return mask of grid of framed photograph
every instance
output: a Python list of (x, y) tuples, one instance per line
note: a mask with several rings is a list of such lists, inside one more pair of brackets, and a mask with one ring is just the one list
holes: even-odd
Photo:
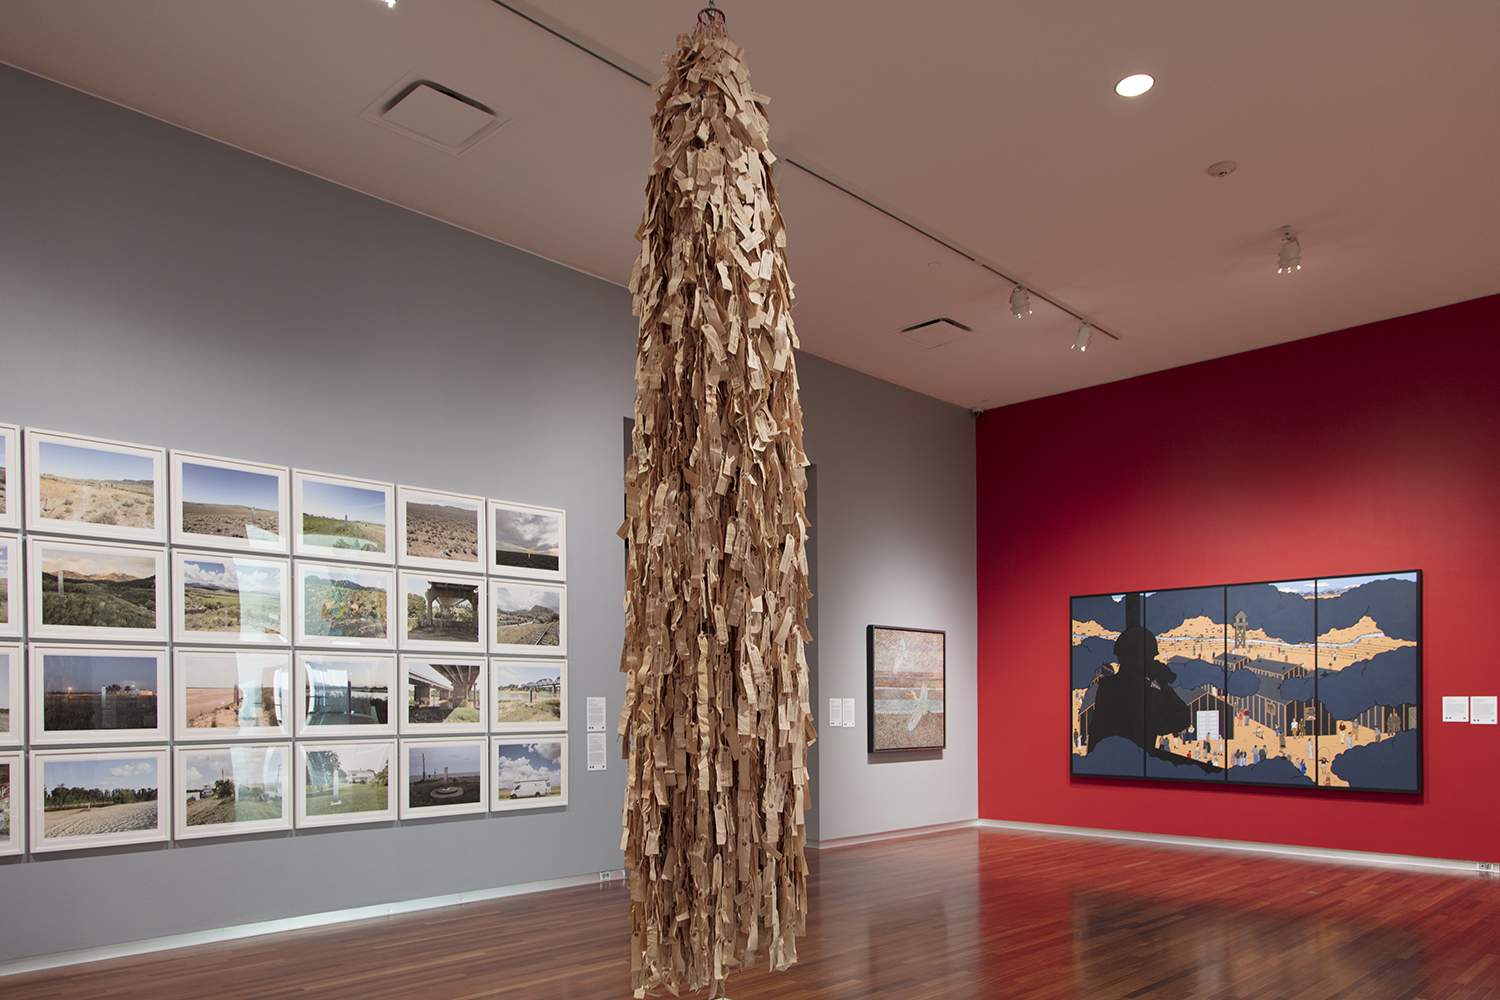
[(0, 423), (0, 855), (282, 832), (297, 827), (376, 823), (567, 805), (567, 710), (565, 512), (559, 509)]

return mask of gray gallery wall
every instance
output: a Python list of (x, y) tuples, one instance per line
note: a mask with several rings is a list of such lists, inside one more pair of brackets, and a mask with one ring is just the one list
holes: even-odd
[[(565, 809), (36, 856), (0, 864), (0, 960), (617, 868), (623, 771), (614, 755), (603, 774), (583, 770), (583, 698), (604, 694), (617, 712), (622, 580), (620, 422), (631, 411), (635, 321), (624, 289), (1, 65), (0, 72), (0, 421), (565, 508), (568, 514), (571, 801)], [(865, 757), (863, 728), (824, 732), (817, 795), (823, 839), (976, 816), (973, 423), (966, 412), (806, 355), (801, 358), (809, 456), (818, 463), (819, 661), (822, 693), (863, 697), (865, 623), (949, 628), (949, 750), (923, 759), (873, 764)]]

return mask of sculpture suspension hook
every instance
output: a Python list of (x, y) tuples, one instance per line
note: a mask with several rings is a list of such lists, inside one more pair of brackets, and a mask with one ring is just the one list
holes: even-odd
[(709, 0), (709, 5), (698, 12), (695, 33), (703, 35), (720, 35), (726, 33), (726, 15), (715, 7), (715, 0)]

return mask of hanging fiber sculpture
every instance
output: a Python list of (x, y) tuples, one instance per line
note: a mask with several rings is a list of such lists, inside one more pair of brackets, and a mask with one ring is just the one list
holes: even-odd
[(806, 749), (814, 739), (806, 658), (807, 564), (806, 480), (783, 225), (772, 183), (764, 96), (751, 91), (742, 50), (723, 31), (723, 14), (710, 8), (664, 60), (668, 72), (656, 85), (655, 142), (632, 290), (639, 329), (633, 451), (626, 470), (627, 517), (620, 533), (629, 543), (622, 662), (627, 689), (619, 729), (628, 768), (622, 847), (631, 878), (632, 984), (637, 998), (658, 989), (720, 991), (730, 971), (751, 966), (762, 951), (774, 970), (796, 962), (795, 937), (806, 931)]

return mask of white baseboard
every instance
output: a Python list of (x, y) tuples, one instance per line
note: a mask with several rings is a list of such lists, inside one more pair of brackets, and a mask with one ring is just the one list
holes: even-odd
[(952, 830), (976, 827), (982, 821), (975, 819), (918, 827), (900, 829), (834, 839), (826, 839), (806, 844), (810, 848), (824, 850), (911, 837)]
[(23, 958), (0, 963), (0, 977), (84, 963), (206, 944), (218, 943), (256, 936), (370, 919), (557, 889), (600, 884), (622, 884), (625, 872), (615, 869), (606, 881), (600, 872), (439, 896), (316, 913), (77, 950)]

